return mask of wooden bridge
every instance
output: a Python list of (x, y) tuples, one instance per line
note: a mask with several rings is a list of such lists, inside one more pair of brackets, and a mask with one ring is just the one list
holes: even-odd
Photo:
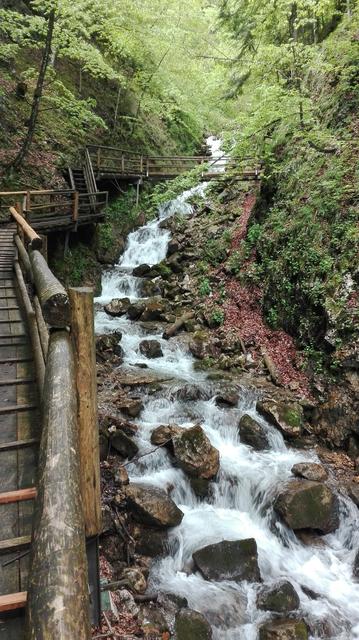
[(147, 156), (140, 153), (135, 153), (114, 147), (93, 145), (86, 148), (84, 165), (86, 175), (91, 176), (95, 182), (105, 178), (117, 178), (130, 181), (145, 180), (157, 181), (171, 179), (185, 172), (198, 167), (202, 167), (201, 179), (206, 180), (218, 179), (222, 174), (239, 167), (242, 180), (259, 179), (261, 168), (260, 164), (252, 158), (242, 158), (223, 155), (217, 158), (212, 158), (208, 156)]
[(93, 302), (93, 292), (88, 289), (71, 289), (67, 292), (49, 269), (40, 236), (16, 208), (9, 209), (10, 222), (0, 227), (0, 480), (0, 637), (8, 640), (91, 639), (90, 618), (97, 622), (99, 613), (98, 585), (97, 538), (101, 530), (99, 466)]
[(172, 179), (180, 174), (196, 167), (201, 167), (200, 178), (207, 181), (217, 179), (225, 173), (235, 168), (239, 171), (239, 180), (259, 180), (261, 173), (261, 165), (252, 158), (237, 158), (225, 156), (215, 159), (204, 156), (180, 156), (162, 157), (148, 156), (138, 153), (132, 153), (118, 148), (102, 146), (89, 146), (84, 150), (82, 165), (77, 168), (68, 168), (68, 181), (71, 188), (67, 190), (44, 190), (0, 192), (0, 222), (10, 222), (9, 207), (13, 203), (19, 214), (23, 216), (35, 231), (46, 233), (62, 230), (75, 231), (81, 226), (97, 223), (104, 220), (108, 199), (108, 192), (99, 190), (97, 186), (105, 181), (117, 180), (136, 184), (139, 193), (139, 186), (144, 180), (155, 181)]

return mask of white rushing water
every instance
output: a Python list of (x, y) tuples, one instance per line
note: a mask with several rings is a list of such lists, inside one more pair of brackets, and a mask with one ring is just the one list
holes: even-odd
[[(353, 579), (352, 568), (355, 554), (359, 546), (358, 510), (352, 502), (340, 497), (340, 528), (335, 532), (322, 538), (323, 546), (305, 545), (274, 516), (273, 499), (284, 481), (290, 478), (292, 465), (303, 460), (317, 461), (315, 454), (288, 448), (279, 432), (269, 425), (256, 411), (256, 394), (252, 389), (240, 388), (238, 407), (221, 408), (214, 402), (220, 383), (206, 380), (206, 375), (194, 370), (192, 357), (178, 339), (163, 341), (160, 329), (150, 329), (149, 334), (144, 327), (123, 317), (111, 318), (102, 311), (97, 311), (96, 324), (98, 333), (119, 329), (123, 332), (124, 366), (147, 365), (148, 370), (171, 377), (172, 381), (162, 392), (144, 397), (144, 408), (138, 420), (140, 453), (151, 450), (150, 437), (152, 430), (159, 425), (173, 423), (188, 427), (199, 421), (211, 442), (220, 452), (220, 476), (212, 483), (209, 497), (203, 500), (196, 497), (185, 474), (173, 466), (167, 451), (160, 449), (129, 467), (132, 482), (138, 481), (170, 490), (173, 499), (185, 514), (181, 524), (170, 532), (170, 555), (156, 561), (152, 569), (151, 578), (152, 587), (187, 597), (190, 607), (203, 612), (212, 625), (216, 640), (257, 640), (259, 624), (271, 617), (269, 613), (256, 609), (256, 593), (260, 585), (246, 582), (209, 582), (193, 569), (192, 553), (210, 543), (254, 537), (257, 542), (260, 568), (264, 585), (274, 584), (280, 579), (290, 580), (300, 596), (300, 615), (309, 623), (312, 633), (311, 638), (327, 638), (333, 640), (359, 640), (359, 583)], [(201, 185), (160, 209), (159, 218), (129, 235), (126, 249), (118, 265), (103, 276), (103, 292), (97, 302), (104, 303), (116, 297), (140, 298), (142, 280), (131, 275), (132, 268), (144, 263), (152, 265), (165, 259), (170, 233), (159, 226), (162, 219), (177, 212), (188, 215), (192, 210), (188, 201), (193, 192), (205, 192), (206, 185)], [(271, 450), (258, 452), (240, 442), (237, 422), (245, 412), (265, 427), (271, 444)], [(159, 340), (163, 351), (163, 358), (148, 359), (138, 351), (139, 342), (145, 337)], [(197, 400), (190, 400), (185, 393), (195, 384)], [(212, 147), (220, 155), (220, 145), (212, 141)], [(315, 599), (307, 594), (315, 591)]]

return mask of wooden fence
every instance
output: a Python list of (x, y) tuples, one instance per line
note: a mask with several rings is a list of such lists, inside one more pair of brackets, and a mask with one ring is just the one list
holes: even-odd
[(215, 159), (208, 156), (147, 156), (114, 147), (91, 145), (86, 148), (87, 162), (91, 162), (93, 169), (93, 174), (99, 176), (120, 176), (124, 178), (164, 179), (176, 176), (198, 166), (203, 166), (203, 177), (212, 177), (236, 167), (242, 167), (244, 175), (256, 177), (260, 171), (260, 165), (254, 158), (240, 158), (224, 155)]
[(101, 192), (97, 191), (82, 194), (74, 190), (45, 190), (41, 191), (0, 192), (0, 221), (4, 222), (9, 219), (9, 201), (13, 202), (16, 198), (16, 208), (26, 219), (35, 230), (42, 229), (77, 227), (76, 225), (86, 224), (95, 221), (103, 216), (103, 211), (108, 202), (108, 192)]
[(12, 206), (9, 213), (17, 228), (15, 243), (17, 251), (14, 266), (20, 296), (28, 324), (42, 409), (42, 433), (27, 597), (26, 640), (48, 640), (52, 638), (77, 638), (87, 640), (91, 637), (90, 626), (88, 574), (84, 536), (97, 536), (101, 530), (99, 462), (94, 331), (93, 291), (88, 288), (72, 289), (67, 292), (51, 271), (42, 252), (42, 239), (17, 210)]

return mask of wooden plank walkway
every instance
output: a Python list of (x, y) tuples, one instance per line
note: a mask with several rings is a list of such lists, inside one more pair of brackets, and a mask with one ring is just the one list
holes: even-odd
[(39, 407), (30, 342), (22, 310), (19, 301), (13, 268), (15, 249), (13, 241), (14, 228), (1, 226), (0, 231), (0, 523), (0, 639), (13, 640), (23, 640), (23, 621), (24, 593), (27, 588), (28, 562), (28, 551), (32, 525), (34, 489), (40, 431)]

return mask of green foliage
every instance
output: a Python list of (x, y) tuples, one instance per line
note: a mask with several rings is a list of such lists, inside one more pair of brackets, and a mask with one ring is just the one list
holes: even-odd
[(205, 297), (211, 294), (211, 289), (210, 282), (208, 278), (203, 278), (200, 280), (199, 287), (199, 293), (201, 297)]
[(217, 308), (212, 311), (211, 316), (211, 323), (212, 323), (217, 326), (221, 326), (224, 322), (224, 313), (221, 309)]

